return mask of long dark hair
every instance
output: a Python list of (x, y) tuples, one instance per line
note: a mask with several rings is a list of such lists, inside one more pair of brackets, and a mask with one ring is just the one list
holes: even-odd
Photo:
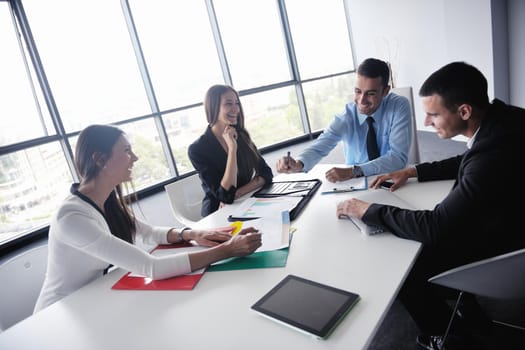
[[(238, 142), (237, 155), (239, 160), (242, 159), (241, 163), (238, 161), (239, 174), (249, 174), (250, 178), (254, 171), (256, 171), (260, 156), (257, 149), (244, 125), (245, 121), (242, 105), (239, 101), (239, 106), (240, 110), (238, 120), (236, 127), (238, 136)], [(209, 88), (205, 96), (204, 102), (204, 106), (208, 123), (211, 127), (217, 122), (220, 110), (221, 102), (221, 98), (223, 94), (229, 91), (233, 92), (238, 100), (240, 101), (238, 92), (230, 86), (226, 85), (214, 85)]]
[[(97, 177), (103, 167), (100, 161), (104, 162), (110, 158), (113, 148), (118, 140), (124, 133), (121, 129), (110, 125), (92, 125), (85, 128), (80, 134), (77, 142), (75, 154), (75, 166), (83, 182), (90, 181)], [(135, 217), (129, 205), (130, 201), (122, 194), (122, 185), (118, 184), (104, 203), (105, 215), (106, 220), (113, 235), (126, 241), (132, 243), (136, 227)]]

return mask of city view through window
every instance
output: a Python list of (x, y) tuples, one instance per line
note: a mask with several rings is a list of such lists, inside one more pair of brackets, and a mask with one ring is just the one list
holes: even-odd
[(353, 92), (355, 73), (349, 26), (343, 0), (302, 1), (298, 0), (255, 1), (215, 0), (181, 2), (156, 0), (97, 0), (86, 2), (73, 2), (62, 0), (18, 0), (0, 2), (0, 47), (2, 54), (0, 92), (3, 97), (0, 108), (0, 244), (48, 226), (54, 211), (69, 191), (71, 184), (79, 180), (73, 164), (75, 144), (80, 130), (93, 123), (115, 123), (126, 132), (139, 159), (133, 170), (133, 190), (145, 190), (194, 171), (186, 153), (189, 144), (202, 134), (207, 125), (202, 103), (206, 91), (212, 84), (229, 84), (239, 91), (246, 118), (246, 126), (257, 146), (263, 153), (266, 147), (322, 130), (343, 109)]

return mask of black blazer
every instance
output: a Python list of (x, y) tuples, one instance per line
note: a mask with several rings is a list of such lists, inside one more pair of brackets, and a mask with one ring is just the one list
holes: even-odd
[(462, 155), (439, 161), (417, 165), (418, 182), (456, 178), (455, 182), (449, 194), (432, 210), (406, 210), (386, 205), (372, 204), (363, 217), (364, 223), (382, 226), (393, 232), (396, 236), (421, 242), (439, 256), (443, 264), (438, 270), (449, 268), (525, 247), (525, 217), (518, 203), (525, 199), (524, 186), (520, 185), (521, 174), (511, 170), (524, 158), (522, 137), (525, 130), (525, 109), (509, 106), (496, 99), (491, 105), (481, 124), (471, 148)]
[[(227, 159), (227, 154), (222, 147), (212, 131), (209, 125), (204, 134), (191, 144), (188, 149), (188, 156), (193, 166), (199, 174), (205, 194), (202, 202), (201, 215), (206, 216), (218, 209), (220, 202), (229, 203), (233, 203), (235, 194), (237, 188), (224, 189), (220, 184), (225, 171)], [(255, 174), (263, 177), (267, 184), (271, 182), (273, 178), (273, 172), (259, 152), (259, 160)], [(239, 171), (237, 183), (238, 187), (245, 185), (254, 177), (253, 173), (246, 174)], [(242, 158), (237, 160), (242, 163)]]

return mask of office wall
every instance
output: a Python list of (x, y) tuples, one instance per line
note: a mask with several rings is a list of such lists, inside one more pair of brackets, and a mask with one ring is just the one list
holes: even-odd
[[(521, 47), (521, 51), (514, 49), (510, 61), (516, 63), (509, 69), (503, 69), (498, 65), (498, 74), (495, 78), (495, 64), (493, 48), (493, 20), (497, 20), (497, 26), (506, 26), (507, 17), (503, 10), (506, 4), (498, 4), (499, 12), (492, 11), (492, 0), (372, 0), (368, 1), (354, 0), (346, 0), (357, 63), (370, 56), (381, 58), (391, 62), (396, 86), (412, 85), (416, 95), (419, 88), (427, 76), (440, 67), (453, 61), (460, 60), (473, 64), (480, 69), (489, 81), (489, 98), (496, 97), (509, 100), (503, 96), (495, 96), (495, 86), (499, 86), (499, 91), (505, 94), (504, 84), (508, 85), (509, 77), (515, 75), (515, 69), (523, 74), (524, 70), (517, 62), (523, 62), (524, 55), (522, 39), (518, 41), (517, 32), (523, 34), (524, 25), (516, 18), (524, 19), (523, 15), (512, 15), (517, 19), (511, 23), (517, 28), (511, 28), (508, 45)], [(414, 96), (418, 130), (434, 131), (432, 128), (424, 127), (424, 115), (419, 96)], [(511, 101), (516, 101), (518, 92), (522, 90), (524, 79), (519, 79), (510, 88)], [(513, 8), (520, 9), (522, 14), (525, 3), (521, 0), (509, 0)], [(509, 50), (505, 46), (499, 45), (498, 50)], [(493, 19), (493, 14), (498, 14), (497, 18)], [(516, 36), (511, 35), (515, 30)]]
[[(507, 1), (503, 0), (491, 0), (492, 22), (493, 44), (492, 48), (494, 73), (494, 97), (495, 97), (507, 103), (510, 103), (510, 95), (509, 90), (510, 86), (509, 81), (509, 49), (508, 45), (509, 39), (507, 8)], [(505, 76), (505, 80), (501, 78)]]
[(525, 58), (525, 42), (524, 38), (525, 32), (525, 1), (521, 0), (508, 0), (509, 46), (509, 65), (511, 73), (509, 77), (510, 83), (510, 103), (521, 107), (525, 109), (525, 70), (524, 66)]

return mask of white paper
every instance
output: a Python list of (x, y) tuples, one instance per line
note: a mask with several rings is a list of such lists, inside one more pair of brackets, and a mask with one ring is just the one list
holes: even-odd
[(238, 218), (241, 220), (248, 218), (259, 218), (263, 217), (268, 218), (275, 217), (280, 220), (282, 211), (291, 211), (299, 202), (304, 197), (282, 196), (281, 197), (259, 198), (252, 197), (245, 200), (231, 216), (234, 220)]
[(358, 178), (353, 178), (349, 180), (333, 183), (325, 179), (321, 186), (321, 192), (333, 191), (338, 190), (348, 190), (352, 188), (357, 189), (368, 189), (368, 184), (367, 177), (360, 177)]
[(251, 220), (243, 222), (243, 227), (247, 227), (252, 226), (258, 229), (262, 236), (262, 245), (255, 251), (258, 252), (276, 250), (288, 247), (289, 245), (289, 225), (284, 224), (281, 216), (277, 217), (265, 217), (258, 219)]
[[(270, 216), (257, 219), (242, 221), (242, 228), (255, 227), (261, 233), (262, 245), (254, 252), (261, 252), (281, 249), (289, 247), (290, 241), (290, 226), (289, 213), (285, 211), (277, 215)], [(236, 258), (228, 258), (212, 264), (213, 265), (221, 264)]]

